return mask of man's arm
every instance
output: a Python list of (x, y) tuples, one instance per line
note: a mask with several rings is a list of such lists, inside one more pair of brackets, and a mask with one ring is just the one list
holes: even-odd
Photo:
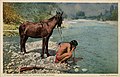
[(71, 51), (69, 52), (73, 52), (74, 51), (76, 47), (73, 47)]
[[(71, 54), (74, 50), (74, 53), (75, 53), (74, 49), (75, 51), (76, 47), (73, 47), (71, 51)], [(73, 62), (75, 62), (75, 56), (72, 57)]]
[(67, 49), (68, 54), (69, 52), (73, 52), (76, 48), (77, 47), (72, 47), (71, 51), (70, 48), (70, 44)]

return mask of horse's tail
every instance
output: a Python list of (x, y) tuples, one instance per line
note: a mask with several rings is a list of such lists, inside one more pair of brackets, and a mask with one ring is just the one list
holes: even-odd
[(23, 22), (19, 27), (19, 32), (20, 36), (24, 34), (25, 28), (25, 24)]
[(23, 30), (22, 29), (22, 25), (20, 25), (19, 28), (19, 35), (21, 36)]

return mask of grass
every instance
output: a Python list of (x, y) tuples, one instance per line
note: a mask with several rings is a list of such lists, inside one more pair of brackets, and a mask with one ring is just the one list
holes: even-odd
[[(8, 24), (3, 24), (3, 36), (9, 36), (9, 37), (13, 36), (17, 36), (19, 34), (18, 31), (11, 31), (14, 30), (18, 30), (19, 26), (20, 25)], [(12, 30), (10, 31), (4, 31), (6, 30)]]
[(18, 30), (19, 25), (7, 24), (3, 24), (3, 30)]

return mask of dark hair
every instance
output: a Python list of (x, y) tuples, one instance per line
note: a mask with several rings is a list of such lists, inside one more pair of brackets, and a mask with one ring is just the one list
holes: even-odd
[(76, 46), (78, 45), (78, 42), (76, 40), (72, 40), (70, 43), (71, 45)]

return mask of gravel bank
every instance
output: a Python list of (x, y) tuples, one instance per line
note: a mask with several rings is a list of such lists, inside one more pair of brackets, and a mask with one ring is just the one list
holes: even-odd
[[(50, 40), (49, 45), (49, 50), (51, 50), (50, 53), (51, 54), (54, 56), (50, 56), (44, 59), (41, 59), (41, 53), (40, 55), (41, 49), (42, 41), (37, 41), (35, 42), (27, 43), (26, 45), (26, 49), (28, 53), (23, 55), (23, 54), (20, 53), (20, 50), (19, 52), (15, 52), (13, 49), (17, 48), (16, 47), (12, 45), (9, 44), (9, 46), (8, 50), (5, 50), (4, 48), (4, 57), (6, 57), (6, 55), (9, 59), (8, 63), (5, 59), (4, 61), (3, 70), (4, 68), (4, 73), (10, 73), (8, 74), (14, 73), (12, 74), (16, 73), (20, 73), (20, 70), (21, 67), (32, 67), (30, 66), (44, 67), (44, 69), (38, 69), (40, 70), (35, 69), (27, 71), (25, 71), (21, 72), (23, 74), (39, 73), (57, 73), (55, 74), (66, 73), (64, 72), (70, 69), (70, 65), (66, 64), (62, 64), (54, 63), (55, 58), (55, 54), (54, 54), (57, 47), (57, 44), (55, 42), (51, 42)], [(9, 43), (5, 43), (6, 45)]]

